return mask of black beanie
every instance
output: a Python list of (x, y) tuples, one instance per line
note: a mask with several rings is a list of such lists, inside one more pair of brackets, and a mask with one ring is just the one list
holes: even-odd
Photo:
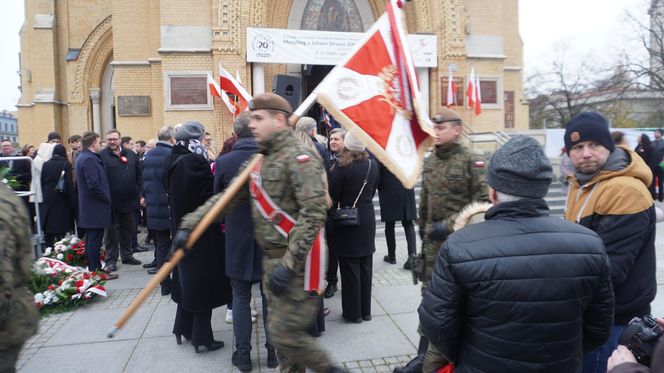
[(493, 154), (489, 163), (487, 175), (487, 182), (494, 190), (510, 195), (531, 198), (543, 198), (547, 193), (553, 178), (553, 173), (551, 163), (544, 153), (539, 143), (531, 137), (520, 135), (513, 137)]
[(566, 127), (564, 138), (566, 149), (568, 154), (573, 146), (580, 142), (589, 141), (595, 141), (603, 146), (611, 152), (615, 150), (615, 144), (610, 132), (607, 120), (601, 115), (595, 112), (583, 112), (572, 118)]

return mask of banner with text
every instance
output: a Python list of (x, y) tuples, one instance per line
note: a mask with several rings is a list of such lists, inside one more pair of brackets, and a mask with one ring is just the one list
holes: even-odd
[[(362, 39), (365, 33), (317, 31), (263, 28), (247, 28), (247, 62), (300, 64), (317, 65), (337, 65), (346, 57), (356, 43)], [(435, 35), (411, 34), (407, 36), (415, 67), (437, 67), (437, 39)]]

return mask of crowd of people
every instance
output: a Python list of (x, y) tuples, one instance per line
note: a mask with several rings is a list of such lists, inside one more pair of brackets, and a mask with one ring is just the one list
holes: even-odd
[[(453, 366), (455, 372), (498, 371), (521, 372), (632, 372), (663, 369), (664, 337), (651, 343), (651, 360), (620, 344), (639, 319), (649, 314), (656, 291), (655, 231), (656, 215), (653, 200), (663, 194), (652, 183), (659, 178), (661, 130), (652, 144), (645, 135), (634, 152), (612, 135), (605, 117), (588, 111), (573, 117), (564, 131), (566, 170), (560, 177), (569, 187), (565, 219), (550, 217), (545, 198), (554, 176), (551, 164), (536, 139), (516, 135), (494, 153), (489, 162), (459, 142), (463, 120), (455, 111), (442, 107), (434, 116), (434, 149), (423, 165), (420, 202), (373, 156), (355, 133), (336, 128), (320, 139), (315, 118), (302, 117), (293, 128), (287, 123), (292, 109), (285, 99), (270, 93), (255, 96), (247, 111), (233, 121), (233, 136), (225, 141), (218, 155), (212, 148), (212, 137), (198, 121), (160, 128), (156, 140), (134, 142), (116, 130), (107, 131), (103, 140), (93, 131), (69, 138), (69, 151), (54, 132), (33, 156), (38, 178), (26, 179), (24, 164), (9, 164), (16, 176), (39, 186), (35, 197), (41, 201), (41, 223), (47, 244), (75, 229), (86, 238), (89, 270), (105, 270), (110, 279), (117, 278), (117, 264), (138, 265), (136, 231), (139, 217), (143, 216), (155, 248), (154, 261), (143, 265), (153, 273), (167, 261), (173, 248), (184, 248), (186, 255), (160, 289), (177, 303), (173, 329), (177, 345), (187, 338), (197, 351), (221, 349), (225, 344), (212, 338), (211, 310), (226, 304), (236, 340), (232, 362), (241, 372), (251, 372), (252, 286), (260, 282), (268, 367), (289, 371), (341, 372), (315, 338), (325, 330), (325, 298), (336, 296), (340, 272), (342, 317), (351, 324), (372, 320), (371, 299), (376, 230), (373, 198), (378, 191), (388, 251), (383, 261), (396, 265), (395, 223), (400, 221), (405, 231), (408, 257), (402, 267), (414, 269), (423, 281), (417, 356), (394, 373), (421, 373)], [(250, 179), (215, 223), (211, 224), (191, 248), (188, 244), (192, 231), (246, 165), (259, 153), (264, 157), (253, 164)], [(308, 289), (309, 271), (316, 263), (307, 256), (318, 247), (323, 236), (330, 254), (323, 287)], [(417, 256), (414, 220), (423, 244)], [(102, 244), (107, 254), (104, 268), (99, 257)], [(469, 211), (483, 218), (470, 224)], [(483, 209), (467, 209), (484, 201)]]

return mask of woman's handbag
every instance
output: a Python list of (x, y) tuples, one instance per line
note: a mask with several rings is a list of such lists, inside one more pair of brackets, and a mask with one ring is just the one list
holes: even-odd
[(369, 174), (371, 169), (371, 159), (369, 159), (369, 166), (362, 187), (355, 200), (352, 207), (342, 207), (338, 204), (337, 208), (332, 211), (332, 218), (335, 224), (339, 226), (360, 226), (359, 213), (356, 207), (357, 202), (365, 187), (367, 183)]
[(65, 165), (62, 170), (60, 176), (54, 189), (58, 192), (60, 193), (64, 193), (65, 191), (65, 172), (66, 162)]

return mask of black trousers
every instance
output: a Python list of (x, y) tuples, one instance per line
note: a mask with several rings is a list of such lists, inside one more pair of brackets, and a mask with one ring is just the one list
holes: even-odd
[(88, 263), (88, 267), (89, 271), (94, 271), (101, 270), (101, 266), (100, 253), (104, 232), (104, 228), (86, 228), (86, 258)]
[(205, 346), (211, 344), (213, 340), (213, 334), (211, 326), (211, 310), (200, 312), (191, 312), (187, 311), (178, 304), (173, 330), (173, 334), (177, 335), (181, 335), (190, 340), (192, 345), (199, 346)]
[[(654, 170), (653, 185), (657, 182), (658, 189), (657, 198), (660, 202), (664, 201), (664, 171), (661, 167), (657, 166)], [(656, 177), (659, 180), (655, 180)]]
[[(165, 262), (172, 243), (171, 244), (170, 230), (150, 230), (154, 241), (155, 251), (155, 256), (156, 268), (159, 269)], [(171, 278), (169, 274), (161, 284), (162, 288), (171, 289)]]
[[(396, 222), (392, 221), (387, 221), (389, 222), (385, 222), (385, 231), (386, 241), (388, 252), (388, 256), (391, 258), (395, 258), (396, 252), (395, 225)], [(406, 221), (402, 221), (402, 226), (404, 229), (406, 236), (408, 256), (410, 256), (416, 253), (416, 239), (414, 226), (412, 220), (408, 220)]]
[(339, 266), (341, 274), (342, 292), (342, 316), (346, 319), (352, 321), (371, 315), (372, 268), (372, 263), (373, 257), (371, 255), (362, 257), (339, 257)]
[(326, 281), (332, 285), (336, 285), (338, 282), (337, 272), (339, 267), (339, 258), (331, 252), (329, 252), (328, 259), (328, 266), (326, 274)]
[(134, 211), (123, 212), (113, 211), (112, 214), (112, 224), (107, 230), (106, 240), (104, 244), (107, 252), (107, 264), (116, 264), (119, 256), (124, 260), (132, 257), (132, 249), (131, 244), (133, 235), (135, 231), (134, 220)]

